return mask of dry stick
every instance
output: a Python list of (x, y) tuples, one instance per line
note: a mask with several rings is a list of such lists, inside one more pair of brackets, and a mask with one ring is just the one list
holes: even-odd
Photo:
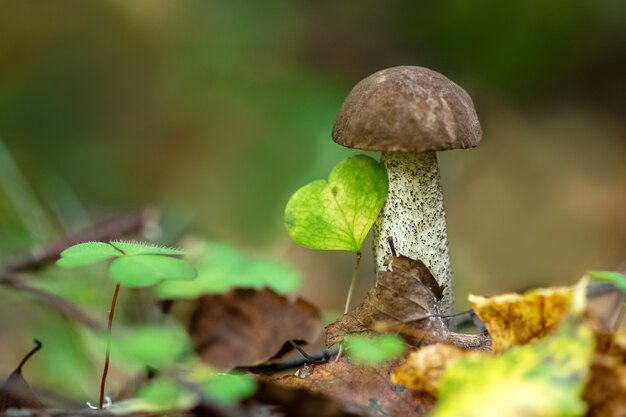
[(383, 323), (379, 323), (377, 331), (383, 330), (387, 331), (391, 330), (399, 334), (413, 337), (418, 340), (428, 339), (429, 341), (449, 344), (466, 349), (477, 350), (486, 350), (490, 349), (490, 339), (488, 336), (472, 334), (458, 333), (448, 331), (442, 336), (438, 336), (426, 331), (420, 329), (416, 329), (404, 323), (395, 323), (389, 324)]
[(34, 249), (23, 255), (8, 260), (5, 266), (7, 271), (12, 272), (33, 270), (52, 263), (56, 260), (64, 249), (75, 244), (87, 241), (106, 241), (118, 238), (123, 236), (140, 232), (144, 227), (148, 223), (156, 218), (156, 213), (154, 209), (145, 209), (140, 211), (124, 215), (96, 224), (92, 227), (81, 231), (74, 235), (48, 243), (40, 247)]
[(325, 357), (319, 358), (319, 359), (311, 356), (301, 347), (293, 340), (288, 340), (288, 343), (295, 349), (307, 360), (312, 363), (322, 364), (327, 362), (327, 358)]
[(259, 373), (269, 375), (279, 372), (302, 367), (304, 365), (311, 363), (317, 364), (326, 363), (334, 356), (338, 353), (338, 349), (335, 347), (309, 354), (305, 357), (303, 356), (292, 359), (287, 359), (279, 362), (269, 363), (248, 367), (240, 367), (236, 369), (239, 370), (254, 373)]
[(0, 277), (0, 284), (4, 285), (31, 295), (37, 298), (50, 307), (68, 318), (76, 322), (84, 325), (91, 330), (101, 330), (104, 328), (103, 324), (89, 315), (75, 304), (67, 300), (45, 290), (33, 286), (20, 276), (13, 273)]
[(396, 257), (397, 255), (393, 238), (392, 236), (388, 236), (388, 238), (387, 238), (390, 249), (392, 256)]
[(105, 391), (106, 379), (108, 372), (110, 359), (111, 339), (111, 331), (116, 305), (118, 296), (120, 288), (120, 284), (118, 283), (115, 288), (110, 310), (109, 315), (107, 329), (107, 335), (105, 361), (101, 382), (100, 389), (99, 408), (103, 410), (104, 403)]

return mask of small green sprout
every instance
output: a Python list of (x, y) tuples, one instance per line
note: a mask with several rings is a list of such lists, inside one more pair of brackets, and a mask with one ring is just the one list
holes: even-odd
[[(193, 266), (187, 262), (173, 257), (184, 254), (181, 250), (153, 245), (148, 243), (114, 241), (110, 242), (91, 242), (81, 243), (70, 247), (63, 251), (57, 265), (67, 268), (79, 267), (89, 265), (106, 260), (113, 259), (109, 269), (110, 276), (116, 283), (109, 313), (107, 332), (107, 342), (104, 367), (101, 380), (99, 407), (104, 408), (105, 389), (110, 357), (111, 343), (111, 330), (119, 291), (121, 286), (135, 288), (151, 286), (165, 280), (190, 280), (195, 278), (196, 272)], [(154, 341), (153, 346), (161, 346), (159, 341)], [(140, 336), (139, 341), (144, 340)]]

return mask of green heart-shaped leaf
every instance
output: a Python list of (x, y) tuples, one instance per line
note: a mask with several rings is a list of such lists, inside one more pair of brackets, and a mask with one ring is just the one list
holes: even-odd
[(363, 155), (358, 155), (346, 159), (337, 164), (330, 173), (328, 180), (316, 180), (301, 188), (293, 194), (287, 204), (285, 212), (285, 223), (288, 234), (296, 242), (303, 246), (315, 249), (359, 251), (366, 236), (381, 210), (387, 196), (388, 188), (387, 174), (382, 164), (370, 157)]
[(110, 267), (110, 271), (111, 277), (125, 287), (145, 287), (153, 285), (163, 280), (190, 280), (195, 278), (196, 272), (194, 268), (188, 262), (175, 258), (156, 255), (138, 255), (121, 257), (113, 261)]

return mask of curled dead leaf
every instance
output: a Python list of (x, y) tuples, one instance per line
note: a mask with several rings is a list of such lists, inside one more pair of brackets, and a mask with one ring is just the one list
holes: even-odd
[(221, 370), (226, 370), (239, 367), (256, 365), (276, 355), (283, 347), (287, 341), (292, 340), (310, 343), (319, 337), (323, 330), (319, 310), (307, 301), (300, 299), (292, 301), (268, 289), (260, 291), (238, 289), (222, 295), (209, 295), (199, 298), (189, 326), (189, 330), (196, 350), (204, 362), (208, 363)]
[(44, 408), (45, 406), (36, 396), (22, 375), (22, 369), (25, 364), (42, 346), (41, 341), (35, 340), (36, 346), (22, 360), (16, 369), (10, 375), (0, 389), (0, 413), (4, 413), (8, 409), (12, 408), (19, 409), (25, 408), (32, 409)]
[(347, 335), (385, 331), (402, 334), (407, 342), (414, 346), (442, 342), (473, 349), (484, 349), (488, 347), (489, 339), (478, 335), (467, 335), (455, 333), (448, 330), (440, 313), (440, 303), (442, 292), (431, 272), (421, 261), (402, 256), (392, 257), (387, 260), (390, 271), (380, 273), (377, 286), (369, 290), (364, 301), (357, 307), (327, 327), (326, 343), (329, 347), (339, 342)]

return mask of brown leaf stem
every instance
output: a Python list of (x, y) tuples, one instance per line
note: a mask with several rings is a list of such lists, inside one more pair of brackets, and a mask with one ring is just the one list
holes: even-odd
[(104, 405), (106, 379), (108, 372), (110, 360), (111, 338), (111, 332), (113, 320), (119, 292), (120, 288), (120, 284), (118, 283), (115, 288), (109, 313), (108, 323), (107, 327), (106, 346), (106, 350), (104, 367), (102, 375), (100, 388), (99, 407), (102, 410)]

